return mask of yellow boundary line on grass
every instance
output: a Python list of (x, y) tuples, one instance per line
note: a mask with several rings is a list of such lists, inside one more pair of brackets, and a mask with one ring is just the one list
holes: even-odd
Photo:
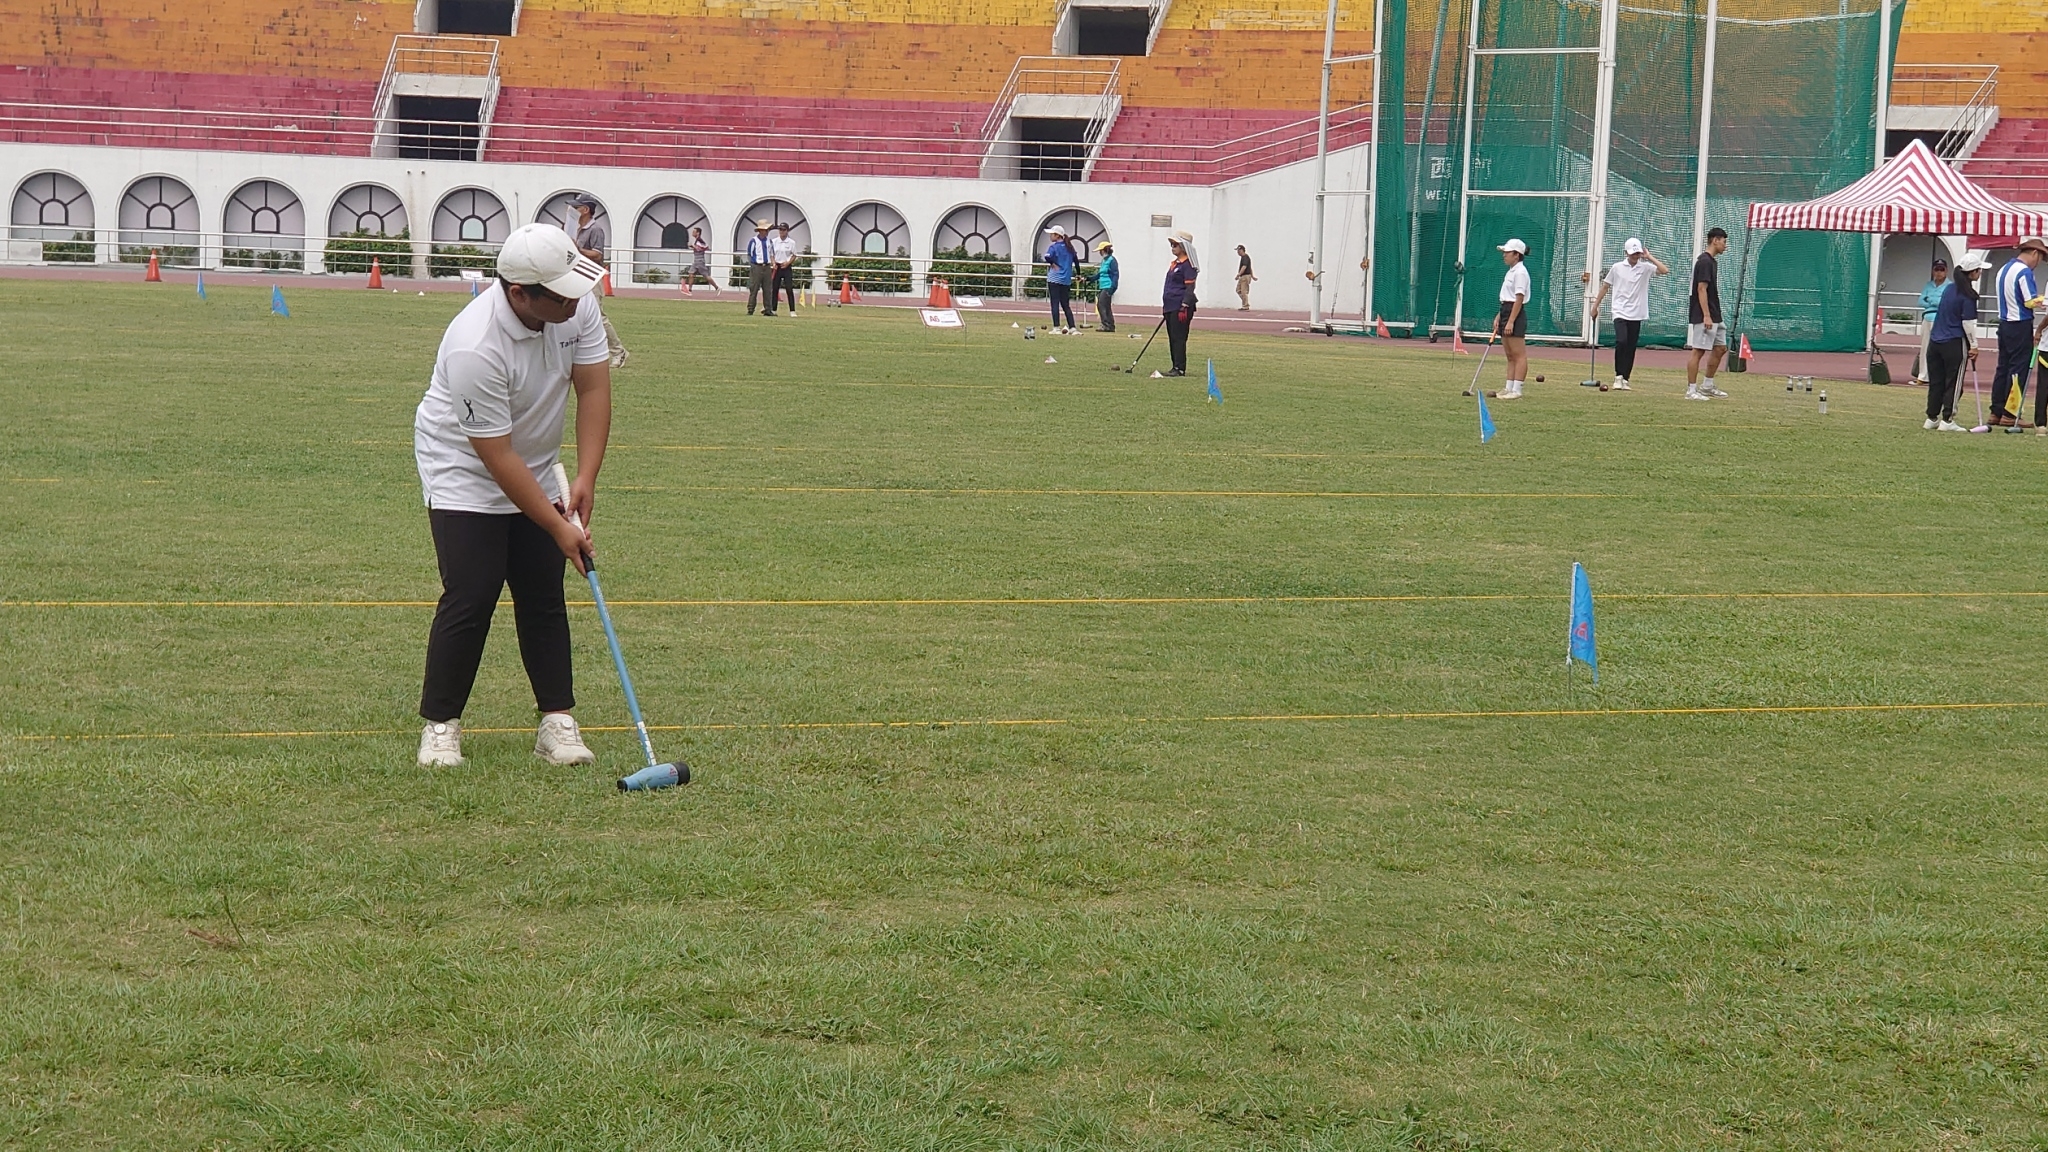
[[(1634, 493), (1604, 492), (1420, 491), (1152, 489), (995, 488), (792, 485), (614, 485), (606, 490), (616, 492), (687, 492), (748, 494), (952, 496), (977, 497), (1021, 496), (1118, 498), (1425, 500), (1429, 499), (1562, 500), (1637, 500), (1650, 498)], [(1715, 493), (1725, 499), (1774, 500), (1896, 499), (1890, 493), (1852, 493)]]
[[(1551, 601), (1558, 595), (1524, 594), (1469, 594), (1128, 597), (1041, 597), (718, 599), (624, 599), (607, 601), (614, 607), (948, 607), (1177, 606), (1295, 604), (1378, 604)], [(433, 608), (436, 600), (0, 600), (0, 608), (138, 609)], [(1985, 591), (1862, 591), (1621, 593), (1601, 595), (1600, 601), (2023, 599), (2048, 598), (2048, 591)], [(569, 607), (594, 607), (593, 601), (569, 600)]]
[[(1032, 718), (991, 718), (956, 720), (819, 721), (648, 725), (649, 732), (827, 731), (968, 728), (1068, 727), (1159, 724), (1216, 724), (1321, 723), (1398, 721), (1849, 714), (2048, 709), (2048, 701), (1893, 704), (1740, 706), (1594, 709), (1551, 709), (1171, 716), (1165, 717)], [(164, 740), (389, 737), (411, 735), (409, 728), (338, 730), (231, 731), (187, 733), (15, 734), (11, 740), (40, 743)], [(522, 726), (466, 729), (469, 734), (522, 734), (531, 730)], [(584, 725), (584, 732), (631, 732), (625, 725)]]

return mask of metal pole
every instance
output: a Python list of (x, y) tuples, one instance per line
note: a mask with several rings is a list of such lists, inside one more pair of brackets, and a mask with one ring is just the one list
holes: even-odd
[(1472, 152), (1474, 125), (1474, 111), (1478, 98), (1476, 87), (1476, 68), (1478, 53), (1479, 22), (1483, 0), (1473, 0), (1468, 39), (1459, 220), (1459, 238), (1457, 254), (1458, 284), (1454, 304), (1454, 332), (1462, 333), (1462, 315), (1468, 242)]
[[(1421, 126), (1410, 189), (1409, 206), (1410, 248), (1408, 266), (1408, 314), (1411, 320), (1420, 322), (1419, 303), (1421, 207), (1424, 170), (1428, 162), (1430, 113), (1439, 71), (1445, 31), (1450, 9), (1450, 0), (1440, 0), (1432, 42), (1430, 61), (1422, 104), (1420, 122)], [(1402, 121), (1405, 129), (1405, 93), (1403, 93)], [(1432, 329), (1436, 318), (1433, 314), (1430, 324)]]
[(1328, 140), (1330, 88), (1333, 65), (1335, 26), (1338, 0), (1328, 0), (1320, 82), (1319, 114), (1317, 128), (1317, 146), (1315, 215), (1312, 231), (1311, 269), (1312, 301), (1310, 315), (1311, 328), (1322, 322), (1321, 303), (1325, 208), (1327, 187)]
[(1718, 0), (1708, 0), (1703, 56), (1701, 102), (1692, 244), (1692, 254), (1695, 258), (1705, 247), (1707, 193), (1710, 162), (1710, 149), (1717, 36)]
[(1374, 280), (1371, 263), (1376, 257), (1378, 191), (1380, 180), (1379, 168), (1383, 63), (1383, 29), (1386, 0), (1375, 0), (1373, 14), (1374, 30), (1372, 67), (1374, 72), (1371, 104), (1372, 128), (1369, 142), (1367, 216), (1365, 252), (1367, 264), (1364, 272), (1363, 309), (1360, 323), (1369, 328), (1374, 320)]
[[(1874, 169), (1883, 166), (1886, 160), (1890, 64), (1889, 59), (1893, 0), (1882, 0), (1877, 51)], [(1867, 311), (1865, 328), (1868, 352), (1875, 349), (1879, 311), (1880, 276), (1884, 237), (1883, 233), (1873, 233), (1871, 239)]]
[[(1599, 68), (1595, 111), (1587, 269), (1595, 282), (1602, 276), (1604, 236), (1606, 224), (1611, 146), (1613, 89), (1617, 64), (1618, 0), (1603, 0), (1601, 8)], [(1589, 345), (1597, 344), (1598, 315), (1581, 309), (1586, 340)]]

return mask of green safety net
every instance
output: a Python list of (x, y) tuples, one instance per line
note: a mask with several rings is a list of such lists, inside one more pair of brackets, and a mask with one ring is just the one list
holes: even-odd
[[(1497, 245), (1514, 236), (1530, 245), (1530, 333), (1576, 338), (1582, 332), (1591, 207), (1586, 198), (1593, 176), (1598, 54), (1546, 51), (1599, 46), (1600, 4), (1593, 0), (1387, 0), (1387, 55), (1374, 272), (1375, 311), (1387, 320), (1413, 322), (1416, 335), (1450, 329), (1462, 286), (1464, 328), (1482, 332), (1495, 314), (1503, 269)], [(1757, 349), (1847, 350), (1865, 347), (1870, 240), (1862, 235), (1806, 232), (1758, 233), (1745, 244), (1743, 221), (1751, 201), (1803, 201), (1846, 186), (1876, 166), (1875, 114), (1879, 0), (1725, 0), (1719, 7), (1706, 221), (1731, 233), (1720, 275), (1724, 311), (1733, 312), (1746, 259), (1739, 328)], [(1636, 236), (1672, 269), (1654, 282), (1645, 343), (1682, 343), (1692, 250), (1707, 0), (1625, 0), (1619, 11), (1606, 222), (1597, 265), (1620, 260), (1625, 239)], [(1466, 103), (1474, 99), (1467, 243), (1458, 250)], [(1468, 93), (1467, 48), (1475, 18), (1481, 48), (1547, 50), (1480, 57)], [(1891, 14), (1894, 37), (1904, 14), (1899, 2)]]

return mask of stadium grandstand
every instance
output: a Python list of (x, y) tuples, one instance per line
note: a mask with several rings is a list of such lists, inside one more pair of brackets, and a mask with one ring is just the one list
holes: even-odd
[[(486, 263), (492, 245), (521, 222), (561, 215), (569, 192), (590, 190), (612, 218), (620, 279), (673, 286), (687, 267), (690, 229), (714, 238), (719, 278), (758, 215), (790, 221), (822, 287), (835, 263), (872, 290), (920, 293), (936, 268), (998, 294), (1027, 291), (1034, 241), (1056, 220), (1087, 240), (1114, 235), (1133, 276), (1151, 277), (1170, 229), (1189, 228), (1215, 256), (1242, 242), (1263, 259), (1262, 303), (1425, 335), (1481, 324), (1463, 304), (1464, 269), (1512, 232), (1530, 241), (1541, 300), (1532, 332), (1578, 340), (1577, 276), (1634, 233), (1682, 261), (1702, 223), (1734, 227), (1749, 199), (1799, 199), (1842, 187), (1917, 134), (1995, 192), (2028, 203), (2048, 201), (2048, 81), (2038, 0), (1720, 0), (1713, 23), (1721, 55), (1710, 74), (1709, 0), (1385, 1), (1292, 7), (1227, 0), (788, 0), (750, 4), (676, 0), (39, 0), (0, 15), (0, 190), (11, 191), (8, 262), (165, 264), (357, 274), (374, 255), (393, 274), (450, 275)], [(1872, 246), (1861, 238), (1781, 233), (1746, 252), (1759, 342), (1784, 347), (1862, 347)], [(1922, 239), (1897, 246), (1900, 274), (1927, 251)]]

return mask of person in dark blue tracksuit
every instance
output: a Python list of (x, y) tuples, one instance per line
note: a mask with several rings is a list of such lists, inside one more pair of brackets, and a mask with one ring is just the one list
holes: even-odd
[[(1078, 327), (1071, 308), (1071, 291), (1077, 262), (1071, 245), (1062, 227), (1055, 226), (1048, 230), (1049, 242), (1044, 261), (1048, 266), (1046, 281), (1051, 310), (1053, 331), (1071, 335)], [(1060, 324), (1063, 310), (1065, 317), (1065, 325)]]
[(1192, 235), (1177, 231), (1168, 242), (1174, 259), (1166, 274), (1162, 297), (1162, 303), (1172, 365), (1166, 376), (1181, 377), (1186, 375), (1187, 341), (1197, 302), (1195, 285), (1199, 271)]

